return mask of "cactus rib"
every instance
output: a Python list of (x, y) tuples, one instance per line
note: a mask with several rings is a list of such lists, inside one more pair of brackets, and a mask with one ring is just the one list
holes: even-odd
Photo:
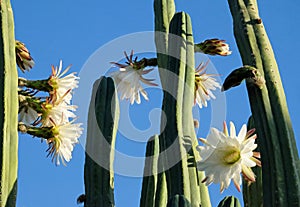
[(299, 159), (285, 97), (276, 61), (269, 41), (261, 19), (260, 18), (258, 12), (257, 4), (255, 0), (228, 0), (234, 23), (234, 33), (244, 65), (250, 65), (256, 67), (261, 75), (265, 77), (266, 83), (264, 88), (260, 89), (247, 82), (247, 88), (253, 116), (258, 134), (258, 141), (261, 148), (262, 161), (263, 187), (264, 205), (279, 206), (297, 206), (300, 202), (300, 186), (299, 182), (300, 178), (298, 166)]
[(92, 96), (90, 104), (89, 113), (87, 138), (86, 149), (86, 157), (84, 174), (85, 182), (86, 200), (85, 207), (94, 206), (115, 206), (114, 199), (114, 173), (113, 169), (114, 153), (115, 144), (118, 122), (119, 115), (118, 100), (115, 94), (115, 88), (113, 80), (110, 78), (103, 77), (94, 83)]
[(0, 81), (1, 87), (0, 94), (1, 98), (0, 105), (0, 116), (1, 130), (0, 134), (1, 168), (0, 193), (0, 206), (4, 207), (16, 206), (17, 177), (18, 159), (18, 134), (17, 130), (18, 116), (18, 95), (17, 91), (18, 83), (17, 84), (18, 78), (16, 63), (14, 28), (13, 12), (9, 0), (0, 1), (0, 22), (2, 30), (0, 36)]
[(165, 82), (164, 77), (166, 77), (165, 71), (167, 67), (167, 63), (168, 55), (167, 57), (168, 47), (168, 41), (169, 25), (172, 18), (175, 13), (175, 7), (174, 0), (154, 0), (154, 4), (155, 24), (155, 40), (157, 55), (157, 59), (160, 77), (162, 85), (164, 89)]
[(166, 206), (167, 199), (166, 201), (167, 192), (166, 183), (164, 177), (164, 172), (160, 172), (161, 169), (159, 161), (159, 137), (160, 136), (156, 135), (151, 137), (147, 143), (146, 152), (146, 158), (144, 170), (144, 175), (143, 179), (141, 196), (140, 201), (140, 207)]

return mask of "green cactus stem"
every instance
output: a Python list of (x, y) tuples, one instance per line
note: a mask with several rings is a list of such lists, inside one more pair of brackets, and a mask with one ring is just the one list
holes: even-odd
[(241, 207), (239, 200), (233, 196), (227, 196), (223, 199), (222, 199), (218, 205), (218, 207)]
[[(194, 57), (194, 48), (191, 21), (189, 17), (185, 12), (175, 14), (170, 23), (168, 43), (168, 54), (173, 54), (168, 57), (167, 69), (169, 74), (165, 80), (163, 107), (162, 108), (165, 114), (162, 118), (162, 123), (166, 123), (165, 128), (160, 136), (160, 146), (161, 152), (166, 152), (161, 158), (165, 166), (174, 165), (166, 171), (166, 177), (169, 199), (176, 195), (184, 195), (186, 199), (190, 202), (192, 206), (210, 206), (208, 192), (206, 186), (200, 184), (198, 172), (196, 166), (195, 147), (197, 143), (194, 128), (192, 109), (194, 102), (194, 80), (195, 76)], [(202, 186), (200, 191), (200, 185)], [(203, 201), (202, 196), (204, 197)]]
[(119, 116), (119, 109), (117, 96), (113, 80), (110, 78), (102, 77), (94, 83), (92, 96), (89, 109), (86, 149), (86, 157), (84, 170), (85, 192), (86, 196), (85, 207), (103, 206), (107, 207), (111, 207), (115, 206), (114, 197), (114, 174), (113, 167), (115, 143)]
[(233, 19), (234, 27), (234, 33), (237, 43), (244, 65), (249, 65), (255, 67), (264, 78), (266, 82), (264, 87), (260, 88), (255, 86), (247, 81), (247, 88), (253, 116), (258, 135), (258, 142), (260, 146), (262, 161), (263, 191), (264, 206), (300, 206), (300, 183), (299, 158), (294, 135), (285, 97), (277, 65), (271, 45), (268, 38), (262, 21), (258, 13), (257, 4), (255, 0), (228, 0)]
[[(175, 165), (166, 171), (166, 176), (168, 191), (168, 198), (170, 198), (177, 194), (184, 195), (190, 202), (190, 193), (189, 176), (187, 166), (187, 158), (186, 160), (187, 153), (183, 145), (183, 139), (182, 121), (183, 117), (182, 112), (182, 108), (184, 85), (186, 66), (186, 13), (179, 13), (174, 15), (170, 25), (170, 30), (174, 35), (178, 35), (183, 38), (174, 39), (177, 36), (169, 36), (173, 39), (169, 38), (169, 46), (168, 50), (176, 56), (174, 57), (170, 56), (168, 60), (168, 66), (167, 68), (174, 77), (168, 76), (164, 90), (163, 110), (166, 116), (166, 120), (162, 119), (162, 123), (166, 123), (165, 128), (160, 137), (161, 151), (170, 150), (169, 154), (165, 155), (164, 160), (164, 166), (166, 166), (174, 164)], [(174, 147), (171, 149), (171, 144)]]
[(14, 207), (16, 204), (17, 178), (18, 158), (18, 133), (17, 129), (18, 117), (18, 77), (16, 63), (15, 47), (14, 26), (13, 14), (10, 2), (9, 0), (0, 1), (0, 23), (1, 27), (0, 42), (0, 89), (0, 121), (1, 125), (0, 140), (1, 165), (0, 196), (0, 207)]
[[(263, 198), (262, 175), (262, 171), (261, 167), (256, 166), (252, 168), (253, 171), (256, 176), (255, 178), (256, 180), (255, 182), (250, 184), (244, 179), (242, 184), (243, 186), (242, 190), (243, 190), (244, 207), (259, 207), (263, 206)], [(248, 130), (253, 129), (255, 128), (254, 121), (252, 116), (250, 116), (247, 126)], [(258, 146), (256, 150), (256, 151), (260, 152), (259, 145)]]
[(176, 195), (172, 197), (168, 202), (167, 207), (191, 207), (191, 205), (189, 201), (182, 195)]
[(155, 24), (155, 41), (157, 53), (157, 59), (160, 77), (163, 88), (165, 83), (164, 77), (165, 78), (166, 76), (165, 71), (167, 67), (167, 62), (168, 58), (167, 54), (168, 50), (168, 41), (169, 25), (171, 20), (175, 13), (175, 5), (174, 0), (154, 0), (154, 4)]
[(159, 135), (154, 135), (156, 136), (151, 137), (147, 143), (146, 152), (146, 157), (143, 181), (140, 203), (140, 207), (166, 206), (167, 202), (167, 189), (165, 177), (164, 172), (161, 172), (161, 164), (159, 158)]

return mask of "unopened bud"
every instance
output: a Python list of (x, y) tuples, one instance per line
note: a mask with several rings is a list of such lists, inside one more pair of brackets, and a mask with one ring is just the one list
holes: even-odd
[(29, 71), (34, 65), (35, 64), (32, 57), (31, 56), (29, 51), (26, 47), (25, 44), (17, 40), (16, 39), (16, 44), (15, 48), (16, 52), (16, 62), (18, 66), (22, 71), (23, 72), (25, 72), (25, 70)]
[(213, 55), (217, 55), (226, 56), (231, 54), (233, 52), (229, 50), (229, 46), (226, 42), (225, 44), (225, 40), (220, 40), (216, 38), (213, 39), (209, 39), (197, 44), (195, 44), (194, 48), (195, 52), (200, 52), (206, 54)]

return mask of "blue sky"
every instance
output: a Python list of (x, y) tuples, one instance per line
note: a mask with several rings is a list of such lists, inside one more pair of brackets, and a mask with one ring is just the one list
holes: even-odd
[[(122, 36), (138, 32), (152, 31), (154, 27), (153, 1), (142, 1), (138, 0), (124, 1), (120, 0), (102, 1), (91, 0), (87, 1), (54, 0), (50, 1), (21, 1), (11, 0), (15, 18), (15, 33), (16, 39), (23, 41), (29, 48), (36, 64), (30, 73), (20, 75), (28, 78), (35, 79), (48, 77), (51, 72), (51, 64), (57, 65), (61, 58), (65, 66), (72, 64), (71, 71), (80, 72), (93, 53), (107, 43)], [(27, 136), (21, 135), (19, 145), (19, 166), (17, 207), (48, 207), (52, 206), (63, 207), (77, 206), (76, 199), (80, 194), (84, 193), (83, 173), (84, 159), (84, 150), (81, 145), (77, 145), (73, 153), (73, 158), (67, 167), (61, 166), (56, 167), (46, 155), (47, 146), (38, 139)], [(300, 94), (297, 85), (300, 74), (298, 61), (299, 57), (298, 49), (300, 45), (298, 39), (300, 14), (298, 10), (300, 6), (300, 2), (293, 0), (281, 1), (276, 0), (272, 1), (259, 1), (260, 13), (272, 44), (278, 62), (299, 150), (300, 143), (299, 139), (300, 109), (297, 105), (300, 101)], [(191, 0), (187, 1), (177, 0), (176, 5), (177, 11), (185, 11), (191, 15), (195, 42), (199, 42), (205, 39), (216, 37), (224, 39), (231, 45), (232, 55), (227, 57), (212, 57), (211, 61), (223, 80), (232, 70), (241, 66), (241, 60), (233, 36), (232, 21), (227, 1), (207, 1)], [(246, 122), (250, 114), (248, 100), (245, 85), (226, 92), (226, 102), (227, 120), (233, 120), (239, 129)], [(122, 207), (131, 207), (138, 206), (141, 186), (141, 179), (117, 175), (115, 179), (115, 189), (116, 205)], [(148, 89), (150, 101), (129, 109), (134, 124), (141, 129), (149, 127), (148, 113), (152, 107), (159, 107), (161, 95), (158, 90)], [(126, 154), (134, 156), (143, 156), (145, 149), (145, 142), (135, 142), (120, 137), (117, 142), (117, 149)], [(210, 188), (214, 207), (227, 193), (242, 197), (234, 188), (230, 188), (220, 195), (218, 191), (219, 185), (212, 185)], [(205, 137), (211, 121), (204, 121), (210, 119), (211, 106), (201, 112), (199, 136)], [(97, 66), (94, 70), (107, 71), (108, 62), (103, 62), (103, 64)], [(145, 113), (138, 120), (132, 115), (133, 113)], [(116, 57), (121, 57), (123, 50), (130, 48), (116, 50)], [(108, 61), (117, 61), (118, 59), (113, 58)]]

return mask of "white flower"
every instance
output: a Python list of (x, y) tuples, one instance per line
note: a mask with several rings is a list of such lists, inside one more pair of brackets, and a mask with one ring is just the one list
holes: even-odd
[(125, 99), (130, 100), (131, 105), (135, 102), (140, 105), (141, 101), (140, 95), (141, 95), (146, 99), (144, 100), (148, 100), (148, 96), (146, 91), (145, 91), (141, 85), (141, 82), (145, 83), (145, 84), (153, 86), (157, 86), (157, 84), (153, 83), (153, 79), (147, 79), (142, 76), (146, 74), (147, 74), (153, 70), (154, 69), (147, 69), (149, 70), (141, 69), (135, 69), (130, 65), (129, 65), (125, 67), (121, 67), (119, 71), (111, 73), (111, 77), (113, 78), (115, 82), (117, 87), (117, 91), (121, 94), (121, 100)]
[(208, 62), (204, 65), (201, 63), (197, 68), (195, 72), (195, 101), (199, 106), (201, 109), (204, 105), (204, 107), (207, 107), (207, 100), (208, 102), (211, 98), (214, 99), (216, 98), (212, 92), (212, 91), (218, 89), (216, 88), (221, 88), (221, 86), (217, 81), (216, 79), (211, 76), (215, 76), (211, 74), (207, 74), (205, 73), (207, 72), (203, 71), (206, 67), (208, 63)]
[(72, 96), (71, 92), (73, 89), (78, 87), (78, 82), (79, 77), (77, 77), (75, 72), (69, 74), (65, 76), (63, 76), (67, 73), (71, 66), (68, 66), (62, 73), (62, 61), (60, 61), (59, 67), (56, 67), (52, 66), (52, 73), (50, 77), (48, 82), (52, 87), (54, 90), (51, 95), (53, 95), (58, 99), (64, 97), (64, 101), (69, 105), (71, 98), (72, 100)]
[(76, 111), (77, 106), (73, 105), (69, 105), (67, 104), (63, 101), (56, 103), (51, 103), (46, 102), (42, 104), (43, 111), (42, 118), (41, 123), (42, 121), (42, 126), (51, 126), (53, 125), (52, 122), (59, 123), (66, 123), (70, 121), (70, 119), (72, 119), (76, 118), (76, 115), (72, 112), (75, 111)]
[(228, 187), (232, 179), (236, 187), (240, 192), (241, 179), (240, 174), (241, 172), (248, 182), (255, 182), (255, 176), (251, 168), (257, 165), (261, 166), (260, 160), (255, 159), (260, 157), (260, 153), (252, 151), (258, 146), (254, 143), (256, 138), (256, 134), (253, 134), (255, 130), (253, 129), (247, 132), (247, 128), (244, 124), (237, 136), (234, 124), (230, 121), (230, 134), (229, 136), (226, 124), (224, 121), (224, 132), (220, 131), (215, 128), (211, 128), (211, 131), (206, 140), (204, 139), (200, 139), (206, 146), (199, 146), (201, 160), (197, 164), (198, 169), (205, 172), (206, 176), (202, 182), (206, 183), (206, 186), (212, 183), (220, 183), (220, 190), (221, 192)]
[(58, 165), (60, 164), (60, 160), (65, 166), (65, 161), (69, 162), (71, 160), (72, 156), (72, 152), (75, 144), (78, 143), (78, 139), (82, 133), (83, 128), (81, 128), (81, 123), (74, 124), (71, 122), (53, 126), (52, 131), (53, 137), (46, 140), (49, 145), (49, 147), (47, 151), (49, 152), (48, 157), (49, 155), (53, 156), (52, 161), (54, 161)]

